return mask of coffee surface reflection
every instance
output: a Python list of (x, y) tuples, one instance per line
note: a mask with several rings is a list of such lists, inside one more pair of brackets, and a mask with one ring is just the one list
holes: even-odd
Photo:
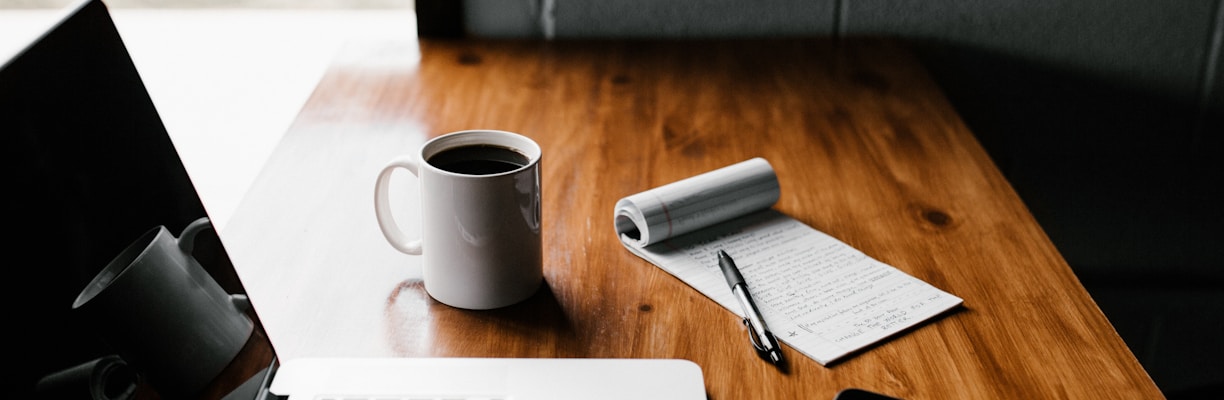
[(480, 144), (457, 147), (441, 151), (428, 159), (428, 163), (435, 167), (449, 172), (468, 175), (493, 175), (513, 171), (525, 166), (530, 162), (528, 157), (514, 150), (500, 146)]

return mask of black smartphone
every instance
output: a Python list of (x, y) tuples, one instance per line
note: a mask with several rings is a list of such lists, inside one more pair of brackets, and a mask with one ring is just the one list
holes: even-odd
[(900, 400), (900, 399), (869, 391), (863, 389), (853, 388), (849, 388), (841, 391), (835, 395), (834, 400)]

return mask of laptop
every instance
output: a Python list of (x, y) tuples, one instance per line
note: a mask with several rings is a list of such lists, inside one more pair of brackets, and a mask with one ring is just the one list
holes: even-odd
[[(191, 398), (222, 399), (705, 399), (704, 381), (700, 367), (688, 360), (640, 359), (393, 358), (314, 358), (280, 359), (260, 323), (256, 305), (251, 303), (220, 238), (212, 228), (199, 231), (185, 250), (205, 274), (191, 278), (214, 283), (229, 296), (243, 327), (240, 334), (209, 333), (208, 338), (234, 337), (233, 354), (216, 351), (194, 355), (175, 365), (165, 365), (165, 353), (213, 347), (188, 338), (173, 338), (174, 349), (152, 353), (164, 363), (155, 366), (137, 349), (148, 343), (119, 340), (129, 333), (162, 332), (160, 326), (198, 326), (200, 321), (169, 309), (169, 317), (120, 322), (117, 318), (83, 318), (77, 297), (139, 237), (160, 226), (178, 238), (208, 215), (116, 29), (105, 5), (98, 0), (85, 0), (68, 7), (59, 19), (9, 60), (0, 60), (0, 136), (3, 140), (6, 204), (4, 252), (7, 259), (8, 353), (17, 355), (5, 384), (12, 398), (156, 399)], [(176, 303), (144, 302), (110, 312), (130, 316), (150, 307)], [(221, 359), (216, 371), (198, 367), (206, 360)], [(130, 269), (106, 279), (129, 279)], [(166, 341), (167, 333), (146, 341)], [(180, 379), (175, 375), (193, 375), (193, 380)]]

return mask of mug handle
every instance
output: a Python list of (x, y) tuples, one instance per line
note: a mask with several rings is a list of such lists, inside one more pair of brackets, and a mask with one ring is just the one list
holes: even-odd
[(392, 172), (398, 168), (406, 169), (419, 178), (418, 165), (417, 161), (411, 156), (400, 156), (389, 162), (381, 171), (376, 182), (375, 195), (375, 212), (379, 226), (384, 236), (393, 247), (402, 252), (412, 255), (418, 255), (422, 254), (420, 239), (410, 240), (397, 225), (391, 212), (389, 200), (389, 189)]
[(211, 223), (208, 217), (201, 217), (185, 227), (177, 239), (176, 238), (178, 248), (186, 254), (192, 254), (196, 235), (201, 231), (211, 227)]
[[(212, 227), (209, 217), (202, 217), (194, 221), (184, 228), (177, 240), (177, 245), (180, 250), (190, 256), (193, 252), (195, 239), (199, 232)], [(251, 307), (248, 296), (244, 294), (229, 294), (229, 302), (240, 312), (246, 313)]]

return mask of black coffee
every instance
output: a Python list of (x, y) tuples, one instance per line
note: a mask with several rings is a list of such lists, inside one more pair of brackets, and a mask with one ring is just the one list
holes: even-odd
[(433, 155), (428, 159), (428, 163), (440, 169), (450, 172), (469, 175), (486, 175), (502, 173), (518, 169), (528, 164), (529, 160), (525, 155), (508, 148), (492, 145), (468, 145), (445, 150)]

